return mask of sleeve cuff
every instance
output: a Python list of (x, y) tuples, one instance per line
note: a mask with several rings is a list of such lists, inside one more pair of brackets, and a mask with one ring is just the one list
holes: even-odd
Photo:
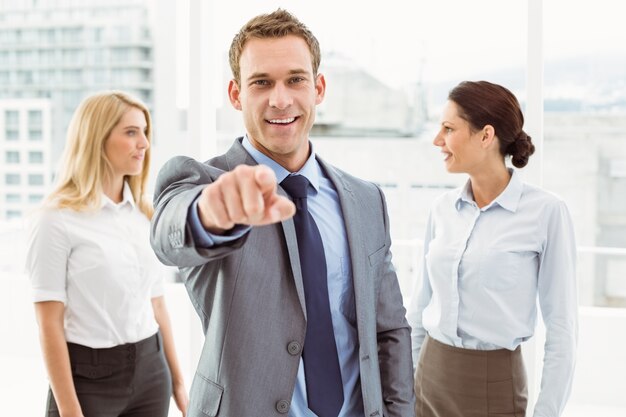
[(165, 291), (163, 278), (161, 279), (156, 283), (152, 286), (151, 291), (150, 297), (153, 298), (164, 296)]
[(32, 289), (32, 296), (33, 302), (57, 301), (62, 302), (65, 306), (67, 303), (67, 297), (65, 292), (54, 291), (42, 289)]
[(198, 214), (198, 196), (192, 203), (188, 210), (187, 221), (188, 226), (190, 227), (192, 236), (196, 245), (201, 247), (208, 248), (237, 240), (246, 234), (251, 228), (250, 226), (242, 225), (237, 225), (234, 227), (224, 235), (215, 235), (210, 233), (203, 227)]

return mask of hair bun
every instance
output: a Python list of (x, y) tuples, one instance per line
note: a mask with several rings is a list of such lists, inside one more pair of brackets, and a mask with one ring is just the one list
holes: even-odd
[(532, 141), (530, 136), (525, 132), (521, 130), (513, 142), (512, 141), (507, 150), (507, 154), (511, 155), (513, 165), (518, 168), (521, 168), (527, 165), (529, 158), (535, 151), (535, 147)]

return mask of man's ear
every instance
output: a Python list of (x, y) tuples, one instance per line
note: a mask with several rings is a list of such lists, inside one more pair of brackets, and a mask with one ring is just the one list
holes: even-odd
[(326, 87), (324, 75), (322, 74), (318, 74), (315, 80), (316, 98), (315, 105), (319, 104), (323, 101), (325, 94)]
[(237, 81), (233, 79), (231, 79), (228, 86), (228, 95), (231, 103), (234, 108), (241, 111), (242, 109), (241, 103), (239, 99), (240, 95), (240, 89), (239, 85)]

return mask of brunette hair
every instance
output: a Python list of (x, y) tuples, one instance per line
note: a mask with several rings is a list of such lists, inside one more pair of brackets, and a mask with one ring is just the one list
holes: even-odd
[(463, 81), (450, 91), (448, 98), (457, 105), (460, 117), (468, 122), (472, 131), (477, 131), (488, 125), (492, 125), (499, 142), (499, 151), (504, 156), (511, 155), (513, 165), (518, 168), (524, 167), (535, 150), (530, 136), (523, 130), (524, 118), (518, 101), (511, 91), (502, 86), (485, 81)]

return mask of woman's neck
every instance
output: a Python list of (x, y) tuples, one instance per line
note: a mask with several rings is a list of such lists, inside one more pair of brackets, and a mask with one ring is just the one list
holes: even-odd
[(489, 204), (501, 194), (507, 186), (510, 180), (511, 175), (504, 164), (498, 164), (500, 165), (481, 170), (479, 173), (470, 174), (470, 178), (473, 196), (475, 201), (479, 208), (481, 208)]
[(105, 195), (109, 198), (115, 203), (119, 203), (123, 201), (123, 197), (124, 177), (119, 177), (109, 180), (105, 180), (103, 183), (103, 191)]

